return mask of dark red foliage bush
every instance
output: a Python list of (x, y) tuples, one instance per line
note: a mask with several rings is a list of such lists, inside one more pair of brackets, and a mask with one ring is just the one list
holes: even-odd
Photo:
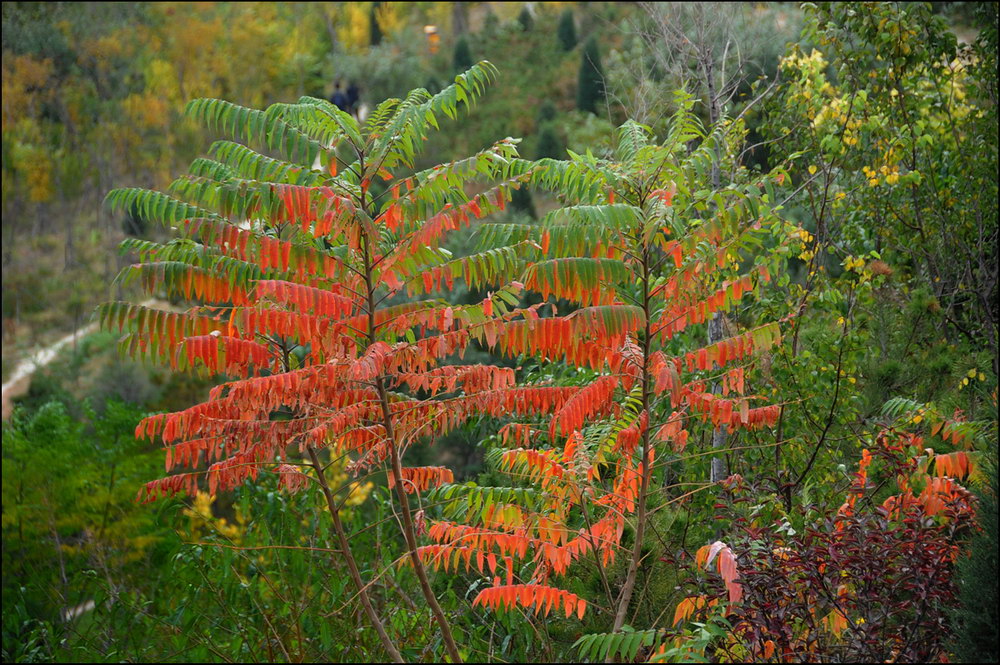
[[(953, 576), (960, 540), (973, 521), (974, 497), (947, 476), (926, 473), (931, 460), (922, 457), (919, 437), (884, 433), (872, 454), (865, 450), (845, 502), (835, 515), (826, 515), (798, 533), (791, 529), (753, 526), (745, 507), (757, 493), (741, 483), (731, 484), (725, 490), (721, 515), (732, 520), (738, 534), (728, 542), (738, 560), (742, 600), (726, 608), (735, 639), (723, 648), (733, 658), (761, 661), (851, 662), (922, 662), (947, 660), (943, 646), (949, 634), (948, 612), (957, 602)], [(874, 498), (893, 486), (899, 492), (880, 503)], [(717, 585), (720, 602), (726, 593)], [(912, 486), (922, 486), (922, 491), (915, 494)]]

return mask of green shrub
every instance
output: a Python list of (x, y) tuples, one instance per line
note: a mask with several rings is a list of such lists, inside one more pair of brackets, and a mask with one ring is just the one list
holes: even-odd
[(482, 32), (487, 36), (492, 36), (496, 35), (499, 29), (500, 21), (499, 17), (490, 9), (484, 19)]

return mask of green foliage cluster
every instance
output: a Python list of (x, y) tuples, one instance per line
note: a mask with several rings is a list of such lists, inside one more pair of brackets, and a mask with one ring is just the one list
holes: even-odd
[[(369, 631), (359, 631), (351, 612), (330, 611), (351, 604), (352, 592), (344, 570), (331, 568), (329, 544), (323, 536), (330, 527), (314, 496), (287, 497), (273, 482), (240, 489), (222, 501), (167, 502), (156, 508), (134, 502), (134, 492), (141, 479), (160, 472), (162, 454), (150, 449), (137, 454), (131, 433), (143, 411), (134, 405), (110, 404), (102, 415), (92, 414), (88, 426), (70, 417), (62, 403), (52, 402), (31, 413), (18, 412), (4, 428), (4, 578), (3, 655), (5, 662), (117, 662), (123, 658), (152, 661), (186, 660), (295, 661), (383, 660), (384, 655)], [(381, 495), (345, 512), (366, 548), (383, 548), (386, 558), (402, 552), (388, 540), (389, 497)], [(429, 614), (400, 606), (389, 624), (406, 658), (419, 658), (419, 647), (427, 641)], [(392, 603), (394, 579), (376, 594), (383, 603)], [(50, 465), (44, 470), (33, 462), (43, 453)], [(362, 524), (376, 525), (370, 532), (361, 531)], [(292, 544), (288, 549), (274, 549), (276, 543)], [(405, 571), (393, 571), (403, 583)]]
[(157, 524), (157, 511), (148, 511), (134, 502), (136, 483), (149, 473), (156, 473), (161, 463), (158, 451), (139, 447), (133, 437), (133, 429), (143, 413), (134, 405), (110, 400), (99, 415), (85, 406), (81, 418), (73, 417), (63, 402), (51, 401), (32, 411), (17, 410), (3, 428), (3, 652), (5, 661), (57, 659), (57, 629), (69, 609), (86, 603), (101, 584), (127, 585), (165, 564), (167, 532)]

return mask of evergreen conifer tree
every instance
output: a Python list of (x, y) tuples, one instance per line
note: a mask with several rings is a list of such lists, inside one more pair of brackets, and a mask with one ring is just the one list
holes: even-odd
[(453, 65), (455, 70), (459, 72), (466, 71), (474, 64), (467, 39), (463, 36), (457, 40), (454, 50), (453, 59)]
[(557, 109), (551, 100), (546, 99), (539, 105), (537, 119), (539, 130), (542, 125), (555, 119), (557, 113)]
[(518, 21), (522, 29), (527, 32), (533, 29), (533, 18), (530, 10), (526, 4), (518, 16)]
[(557, 30), (557, 35), (561, 46), (563, 50), (568, 51), (572, 50), (577, 44), (577, 38), (573, 13), (571, 9), (566, 9), (561, 15)]
[(383, 36), (378, 20), (377, 11), (381, 3), (375, 2), (370, 5), (369, 21), (370, 37), (370, 42), (371, 46), (377, 46), (381, 43)]
[(539, 133), (536, 158), (541, 159), (545, 158), (558, 159), (563, 157), (563, 148), (560, 140), (551, 122), (546, 122), (541, 127)]
[(979, 503), (976, 520), (981, 529), (972, 535), (967, 556), (960, 557), (957, 565), (960, 607), (952, 614), (954, 631), (951, 648), (958, 662), (997, 662), (998, 656), (998, 593), (996, 576), (998, 565), (998, 509), (997, 498), (998, 476), (997, 461), (995, 455), (984, 464), (984, 475), (989, 479), (978, 493)]
[(533, 219), (537, 219), (537, 215), (531, 195), (526, 186), (521, 186), (520, 189), (511, 189), (511, 209), (522, 213)]
[(592, 38), (587, 41), (582, 53), (579, 73), (577, 95), (577, 109), (596, 113), (598, 104), (605, 99), (605, 91), (603, 74), (597, 42)]

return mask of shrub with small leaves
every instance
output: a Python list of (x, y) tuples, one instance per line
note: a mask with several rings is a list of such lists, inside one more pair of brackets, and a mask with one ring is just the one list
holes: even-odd
[[(950, 631), (948, 613), (958, 600), (954, 574), (959, 542), (971, 525), (976, 501), (959, 483), (973, 468), (965, 452), (927, 457), (922, 436), (888, 431), (879, 435), (872, 450), (864, 450), (843, 505), (836, 511), (809, 517), (800, 534), (787, 523), (760, 526), (748, 507), (757, 502), (762, 490), (739, 483), (729, 484), (718, 506), (722, 518), (731, 520), (739, 534), (730, 540), (737, 557), (737, 580), (742, 592), (735, 602), (730, 594), (725, 612), (733, 626), (730, 639), (722, 643), (716, 656), (725, 660), (748, 660), (880, 662), (939, 662), (945, 655), (945, 643)], [(700, 616), (716, 603), (703, 600), (695, 605)], [(714, 594), (720, 603), (727, 597), (720, 578)], [(875, 495), (880, 487), (890, 487), (891, 496)]]

